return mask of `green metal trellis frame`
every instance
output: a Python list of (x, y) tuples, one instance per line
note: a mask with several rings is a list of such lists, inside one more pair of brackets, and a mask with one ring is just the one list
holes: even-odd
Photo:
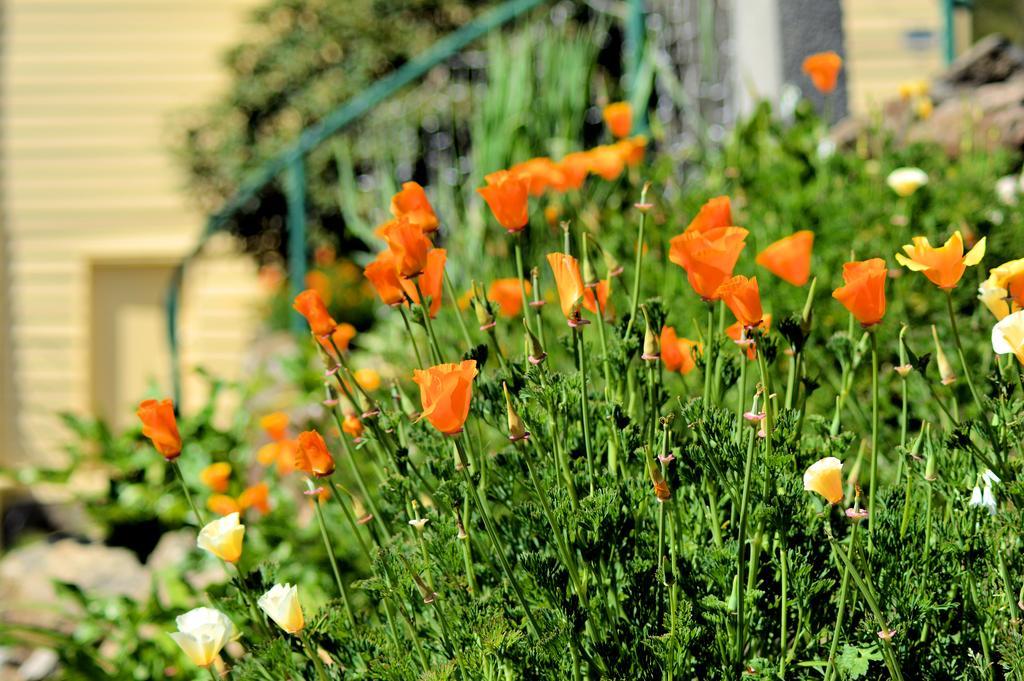
[[(260, 190), (283, 175), (287, 206), (287, 222), (289, 257), (289, 278), (293, 294), (297, 294), (304, 286), (307, 263), (306, 189), (305, 158), (308, 153), (413, 82), (481, 37), (550, 0), (508, 0), (435, 42), (432, 46), (391, 73), (376, 81), (359, 94), (343, 103), (317, 123), (305, 129), (294, 142), (265, 163), (244, 180), (220, 210), (210, 216), (197, 243), (174, 270), (166, 299), (166, 317), (171, 369), (172, 388), (175, 404), (180, 405), (182, 395), (178, 319), (181, 289), (186, 267), (199, 254), (210, 237), (225, 229), (233, 216), (257, 196)], [(645, 13), (644, 0), (627, 0), (626, 31), (626, 87), (635, 105), (637, 92), (642, 94), (644, 86), (639, 83), (644, 60)], [(301, 318), (294, 314), (295, 329), (301, 330)]]

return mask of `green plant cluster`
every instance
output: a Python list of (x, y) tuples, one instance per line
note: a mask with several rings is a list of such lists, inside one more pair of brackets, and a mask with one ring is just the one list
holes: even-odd
[[(215, 455), (270, 483), (273, 509), (266, 515), (249, 514), (239, 581), (225, 579), (194, 596), (231, 616), (242, 636), (223, 653), (230, 678), (592, 679), (982, 679), (1019, 678), (1024, 665), (1021, 451), (1024, 392), (1016, 360), (991, 354), (991, 316), (974, 295), (988, 268), (1020, 255), (1023, 209), (997, 203), (994, 180), (1017, 168), (1020, 159), (971, 149), (952, 161), (927, 144), (898, 150), (873, 132), (855, 150), (830, 149), (819, 118), (803, 103), (783, 119), (765, 106), (738, 125), (720, 149), (683, 155), (662, 151), (614, 183), (591, 179), (578, 196), (539, 199), (524, 242), (524, 262), (541, 270), (539, 297), (554, 289), (543, 254), (568, 247), (603, 277), (609, 274), (591, 243), (597, 243), (626, 269), (611, 282), (614, 320), (570, 330), (556, 303), (530, 309), (549, 356), (537, 366), (526, 360), (521, 318), (499, 319), (494, 340), (464, 319), (448, 295), (431, 327), (415, 307), (409, 333), (393, 308), (352, 342), (351, 367), (374, 363), (391, 382), (371, 395), (381, 408), (358, 442), (332, 430), (343, 414), (317, 406), (344, 386), (345, 370), (327, 374), (311, 338), (271, 361), (259, 387), (286, 386), (294, 431), (315, 427), (326, 434), (339, 468), (323, 511), (340, 575), (336, 580), (300, 475), (277, 478), (252, 462), (261, 438), (253, 420), (272, 408), (250, 396), (235, 433), (220, 440), (183, 417), (185, 481), (201, 505), (207, 495), (194, 471)], [(689, 289), (684, 272), (668, 260), (669, 244), (708, 197), (733, 196), (735, 221), (751, 231), (736, 272), (758, 275), (763, 303), (775, 320), (752, 361), (719, 331), (730, 320), (722, 305), (710, 309)], [(940, 243), (956, 229), (990, 244), (983, 265), (969, 268), (950, 299), (919, 274), (904, 270), (889, 280), (885, 321), (868, 334), (830, 297), (850, 256), (887, 260), (916, 234)], [(411, 378), (413, 342), (452, 362), (466, 356), (478, 362), (469, 419), (459, 439), (443, 437), (415, 415), (422, 409)], [(193, 669), (163, 638), (169, 601), (122, 605), (121, 623), (152, 613), (162, 632), (112, 624), (108, 611), (87, 607), (78, 627), (108, 632), (118, 652), (93, 661), (114, 679), (139, 673), (132, 651), (162, 651), (177, 669)], [(516, 275), (511, 238), (491, 222), (481, 242), (459, 240), (462, 212), (447, 213), (438, 244), (447, 246), (456, 286)], [(798, 228), (814, 230), (813, 287), (794, 288), (753, 264), (756, 252)], [(646, 325), (669, 324), (705, 346), (695, 371), (681, 376), (643, 358)], [(276, 582), (296, 583), (307, 614), (306, 640), (283, 634), (250, 607), (244, 594), (260, 594)], [(843, 460), (846, 498), (836, 509), (803, 488), (802, 474), (812, 462), (831, 455)], [(931, 182), (906, 199), (885, 187), (887, 173), (906, 164), (926, 169)], [(152, 478), (152, 514), (184, 513), (171, 471)], [(123, 461), (127, 475), (165, 463), (135, 436)], [(985, 470), (997, 473), (995, 513), (968, 503)], [(70, 676), (97, 638), (81, 635), (59, 647)], [(950, 385), (939, 382), (932, 324), (960, 379)], [(504, 384), (531, 437), (509, 442)], [(548, 224), (541, 209), (556, 204), (570, 231)], [(950, 324), (956, 319), (966, 361), (959, 362)], [(761, 421), (744, 417), (770, 397), (771, 406)], [(857, 521), (842, 512), (869, 505), (873, 514)], [(878, 485), (868, 486), (871, 456), (878, 458)], [(967, 373), (981, 389), (977, 404), (968, 388)], [(650, 210), (636, 209), (645, 182)], [(353, 524), (352, 509), (374, 518)], [(634, 308), (633, 275), (642, 272)], [(189, 559), (216, 569), (216, 560)], [(905, 379), (892, 369), (908, 363)]]

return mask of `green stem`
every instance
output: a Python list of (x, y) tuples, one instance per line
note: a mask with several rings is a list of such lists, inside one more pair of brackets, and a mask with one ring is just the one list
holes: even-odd
[(419, 306), (423, 317), (424, 323), (427, 333), (435, 358), (438, 363), (444, 363), (443, 355), (433, 330), (432, 322), (430, 314), (429, 306), (423, 295), (418, 278), (414, 278), (413, 282), (419, 301)]
[[(624, 336), (628, 339), (637, 316), (642, 276), (642, 258), (645, 234), (646, 218), (647, 210), (641, 210), (641, 215), (635, 250), (634, 275), (632, 295), (631, 294), (630, 316)], [(645, 202), (646, 190), (646, 186), (641, 194), (641, 203)]]
[[(349, 599), (348, 593), (340, 574), (331, 541), (326, 529), (326, 524), (318, 495), (314, 495), (312, 498), (321, 534), (338, 589), (343, 599), (345, 610), (351, 625), (355, 627), (355, 620)], [(310, 491), (316, 489), (312, 480), (307, 480), (307, 485)]]
[[(881, 632), (891, 632), (889, 628), (875, 597), (873, 591), (868, 585), (856, 567), (851, 557), (840, 550), (834, 538), (829, 535), (829, 541), (832, 548), (849, 570), (852, 577), (872, 613)], [(903, 681), (902, 674), (896, 662), (891, 642), (887, 636), (880, 636), (882, 643), (885, 660), (891, 678), (897, 681)]]
[(317, 676), (320, 681), (328, 681), (328, 679), (322, 661), (316, 653), (308, 637), (307, 637), (304, 632), (299, 636), (307, 655), (314, 664), (317, 674)]
[(504, 547), (499, 539), (477, 490), (469, 474), (468, 463), (465, 449), (457, 437), (454, 441), (459, 460), (462, 475), (467, 489), (467, 493), (471, 495), (483, 520), (484, 525), (499, 563), (511, 585), (515, 594), (521, 605), (527, 618), (531, 632), (536, 640), (540, 640), (540, 630), (535, 620), (531, 610), (507, 560)]
[(466, 349), (471, 350), (475, 345), (473, 341), (463, 315), (463, 311), (459, 309), (457, 299), (455, 295), (454, 290), (447, 272), (443, 272), (443, 284), (449, 298), (450, 304), (456, 316), (461, 332), (466, 343)]
[[(964, 354), (958, 329), (951, 291), (946, 291), (946, 296), (947, 308), (950, 319), (951, 326), (958, 355), (972, 396), (979, 410), (979, 415), (987, 430), (989, 426), (989, 419), (982, 401), (974, 382), (971, 371)], [(991, 432), (989, 434), (991, 438)]]
[[(849, 563), (844, 568), (840, 591), (839, 602), (828, 659), (825, 681), (832, 681), (837, 672), (835, 661), (843, 625), (851, 578)], [(850, 536), (851, 548), (856, 541), (859, 524), (855, 522), (852, 527)]]
[[(521, 231), (512, 235), (516, 267), (516, 274), (519, 281), (522, 301), (524, 319), (531, 330), (536, 329), (539, 331), (541, 326), (539, 319), (534, 320), (531, 326), (531, 307), (526, 293), (521, 242)], [(543, 340), (541, 340), (542, 349), (544, 345)]]
[(195, 516), (200, 528), (206, 524), (204, 519), (194, 502), (179, 466), (177, 457), (171, 464), (189, 505)]
[(578, 360), (578, 366), (581, 380), (580, 397), (580, 405), (582, 420), (583, 437), (587, 463), (589, 480), (589, 491), (592, 496), (594, 492), (595, 480), (595, 470), (590, 437), (589, 412), (587, 389), (587, 375), (585, 345), (581, 326), (573, 330)]
[(418, 367), (425, 368), (419, 346), (414, 334), (404, 307), (398, 306), (406, 331), (415, 354)]
[[(748, 518), (747, 508), (748, 504), (755, 448), (755, 434), (752, 428), (749, 434), (744, 469), (743, 488), (739, 507), (738, 542), (736, 554), (737, 564), (736, 574), (737, 588), (737, 613), (735, 663), (742, 670), (745, 644), (745, 581), (743, 572), (745, 564), (744, 558), (746, 549), (746, 534)], [(753, 409), (757, 410), (757, 400), (755, 399)]]
[(879, 389), (878, 380), (879, 366), (876, 331), (872, 329), (870, 333), (872, 369), (872, 408), (871, 431), (871, 452), (869, 482), (868, 513), (868, 545), (869, 553), (873, 548), (873, 532), (875, 507), (874, 502), (877, 495), (876, 481), (878, 452), (879, 420)]
[(710, 410), (710, 402), (712, 378), (712, 370), (714, 355), (714, 310), (713, 303), (708, 302), (708, 311), (707, 332), (705, 340), (704, 365), (704, 379), (703, 402), (702, 407), (705, 414)]
[(584, 611), (588, 610), (588, 600), (579, 575), (575, 560), (566, 543), (562, 532), (555, 520), (548, 498), (547, 492), (532, 466), (527, 452), (522, 452), (525, 465), (544, 515), (555, 539), (556, 546), (560, 553), (570, 577), (573, 587), (581, 601)]

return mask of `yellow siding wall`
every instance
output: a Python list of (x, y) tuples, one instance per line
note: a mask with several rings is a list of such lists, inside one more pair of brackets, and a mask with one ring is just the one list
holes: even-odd
[[(60, 410), (93, 411), (97, 394), (90, 381), (118, 380), (123, 384), (125, 371), (166, 374), (166, 348), (162, 332), (155, 336), (137, 339), (143, 347), (152, 347), (152, 354), (132, 350), (131, 366), (96, 364), (90, 349), (109, 329), (94, 329), (105, 301), (91, 289), (99, 267), (165, 268), (178, 260), (195, 242), (204, 217), (192, 209), (181, 191), (183, 180), (169, 153), (168, 115), (210, 98), (225, 81), (218, 56), (240, 38), (247, 9), (257, 0), (8, 0), (3, 7), (2, 113), (0, 116), (3, 222), (6, 237), (8, 339), (0, 337), (0, 350), (7, 353), (12, 373), (12, 394), (6, 397), (12, 432), (3, 438), (8, 463), (23, 460), (40, 461), (56, 454), (65, 435), (54, 413)], [(189, 271), (181, 317), (185, 366), (207, 365), (229, 378), (239, 372), (240, 355), (254, 330), (258, 294), (253, 264), (220, 244)], [(120, 326), (153, 336), (154, 307), (163, 303), (149, 299), (141, 311), (136, 303), (126, 304), (130, 318), (144, 321)], [(200, 399), (193, 382), (186, 383), (186, 408)]]
[[(900, 83), (932, 76), (942, 68), (942, 21), (939, 0), (846, 0), (843, 4), (850, 104), (853, 113), (864, 113), (871, 107), (895, 96)], [(933, 31), (933, 38), (926, 51), (909, 50), (906, 40), (907, 31)]]

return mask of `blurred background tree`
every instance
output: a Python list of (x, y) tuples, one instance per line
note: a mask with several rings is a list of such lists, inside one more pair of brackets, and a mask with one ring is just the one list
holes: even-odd
[[(335, 141), (314, 151), (307, 160), (309, 215), (313, 241), (352, 250), (351, 235), (365, 234), (382, 215), (360, 212), (360, 195), (370, 194), (378, 207), (400, 182), (412, 179), (453, 189), (506, 163), (542, 153), (565, 153), (568, 140), (578, 138), (587, 119), (595, 137), (600, 131), (599, 116), (586, 116), (595, 59), (610, 83), (616, 83), (621, 61), (615, 23), (580, 6), (568, 4), (553, 12), (547, 7), (544, 22), (522, 21), (515, 30), (489, 37), (482, 45), (453, 57), (416, 86), (378, 107), (372, 119), (356, 123)], [(301, 131), (374, 82), (497, 2), (449, 0), (273, 0), (252, 14), (251, 37), (225, 55), (232, 83), (220, 99), (196, 111), (186, 112), (177, 123), (179, 155), (188, 172), (188, 189), (206, 212), (216, 211), (246, 175), (296, 139)], [(284, 231), (285, 198), (280, 185), (270, 185), (232, 223), (232, 230), (263, 263), (281, 262), (287, 247)], [(461, 190), (433, 198), (442, 211), (462, 202)], [(489, 149), (471, 148), (470, 139), (488, 140)]]

